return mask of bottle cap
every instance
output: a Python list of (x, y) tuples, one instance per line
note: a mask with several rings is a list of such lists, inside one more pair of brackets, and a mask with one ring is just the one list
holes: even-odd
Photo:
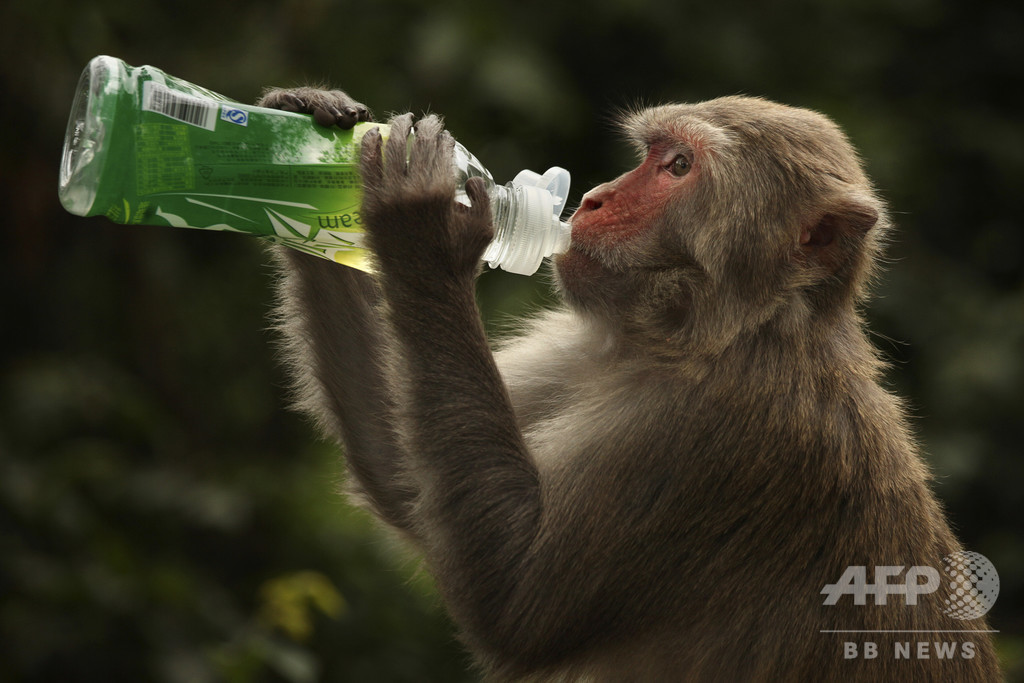
[(531, 275), (536, 272), (544, 258), (565, 251), (568, 247), (571, 228), (559, 218), (567, 200), (570, 183), (570, 173), (563, 168), (553, 167), (541, 175), (529, 170), (522, 171), (510, 182), (521, 208), (515, 217), (515, 224), (510, 235), (510, 241), (495, 260), (489, 262), (492, 267), (499, 267), (509, 272), (525, 275)]

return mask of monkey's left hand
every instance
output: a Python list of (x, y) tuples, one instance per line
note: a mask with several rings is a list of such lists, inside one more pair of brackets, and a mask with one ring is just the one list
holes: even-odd
[(422, 287), (430, 280), (471, 280), (478, 274), (482, 253), (493, 237), (489, 201), (484, 181), (476, 177), (466, 182), (466, 192), (473, 206), (468, 207), (455, 201), (456, 190), (453, 169), (454, 140), (436, 116), (431, 115), (417, 122), (411, 144), (408, 138), (413, 131), (411, 113), (392, 119), (389, 139), (384, 145), (377, 130), (368, 131), (362, 141), (361, 171), (364, 184), (362, 215), (371, 247), (376, 255), (386, 279), (405, 281)]
[(310, 87), (301, 87), (289, 89), (268, 88), (258, 102), (258, 106), (313, 115), (315, 121), (320, 125), (327, 127), (336, 125), (343, 129), (350, 129), (358, 122), (373, 122), (373, 115), (366, 106), (354, 100), (345, 91), (335, 90), (326, 90)]

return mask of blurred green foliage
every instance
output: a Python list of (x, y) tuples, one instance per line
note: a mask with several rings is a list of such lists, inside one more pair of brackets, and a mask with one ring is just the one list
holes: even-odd
[[(965, 545), (990, 557), (1000, 572), (1003, 590), (991, 616), (1012, 680), (1024, 680), (1024, 250), (1024, 90), (1024, 11), (1018, 3), (929, 0), (786, 0), (761, 5), (658, 0), (604, 0), (585, 5), (538, 2), (254, 0), (245, 4), (143, 0), (9, 0), (0, 7), (0, 75), (6, 96), (0, 129), (0, 189), (6, 211), (0, 273), (3, 289), (0, 370), (0, 681), (455, 681), (475, 678), (418, 562), (337, 494), (343, 476), (336, 447), (317, 441), (308, 425), (287, 409), (286, 379), (274, 362), (275, 336), (266, 329), (274, 276), (259, 245), (238, 236), (119, 226), (67, 216), (56, 201), (57, 163), (75, 82), (89, 57), (104, 53), (152, 65), (240, 100), (253, 101), (263, 86), (323, 82), (346, 88), (382, 116), (409, 109), (444, 113), (450, 128), (503, 181), (524, 167), (567, 166), (574, 174), (574, 195), (629, 168), (633, 156), (613, 130), (617, 110), (742, 92), (823, 110), (847, 129), (900, 225), (869, 313), (879, 346), (892, 361), (891, 385), (908, 399), (942, 499)], [(546, 280), (488, 273), (481, 280), (481, 297), (492, 329), (549, 300)]]

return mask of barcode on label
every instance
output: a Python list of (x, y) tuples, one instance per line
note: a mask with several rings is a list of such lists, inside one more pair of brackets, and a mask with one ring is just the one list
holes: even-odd
[(161, 84), (151, 81), (144, 82), (142, 109), (158, 113), (182, 122), (209, 130), (214, 130), (219, 113), (220, 105), (216, 102), (174, 91)]

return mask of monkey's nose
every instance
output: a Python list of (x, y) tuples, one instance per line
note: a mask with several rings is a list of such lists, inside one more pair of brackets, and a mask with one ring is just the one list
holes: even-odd
[(582, 203), (577, 212), (593, 211), (601, 208), (603, 202), (600, 198), (592, 196), (588, 192), (588, 195), (585, 195)]
[(569, 222), (572, 222), (586, 214), (599, 210), (603, 207), (610, 196), (609, 188), (605, 185), (601, 185), (592, 189), (584, 195), (581, 205), (574, 213)]

